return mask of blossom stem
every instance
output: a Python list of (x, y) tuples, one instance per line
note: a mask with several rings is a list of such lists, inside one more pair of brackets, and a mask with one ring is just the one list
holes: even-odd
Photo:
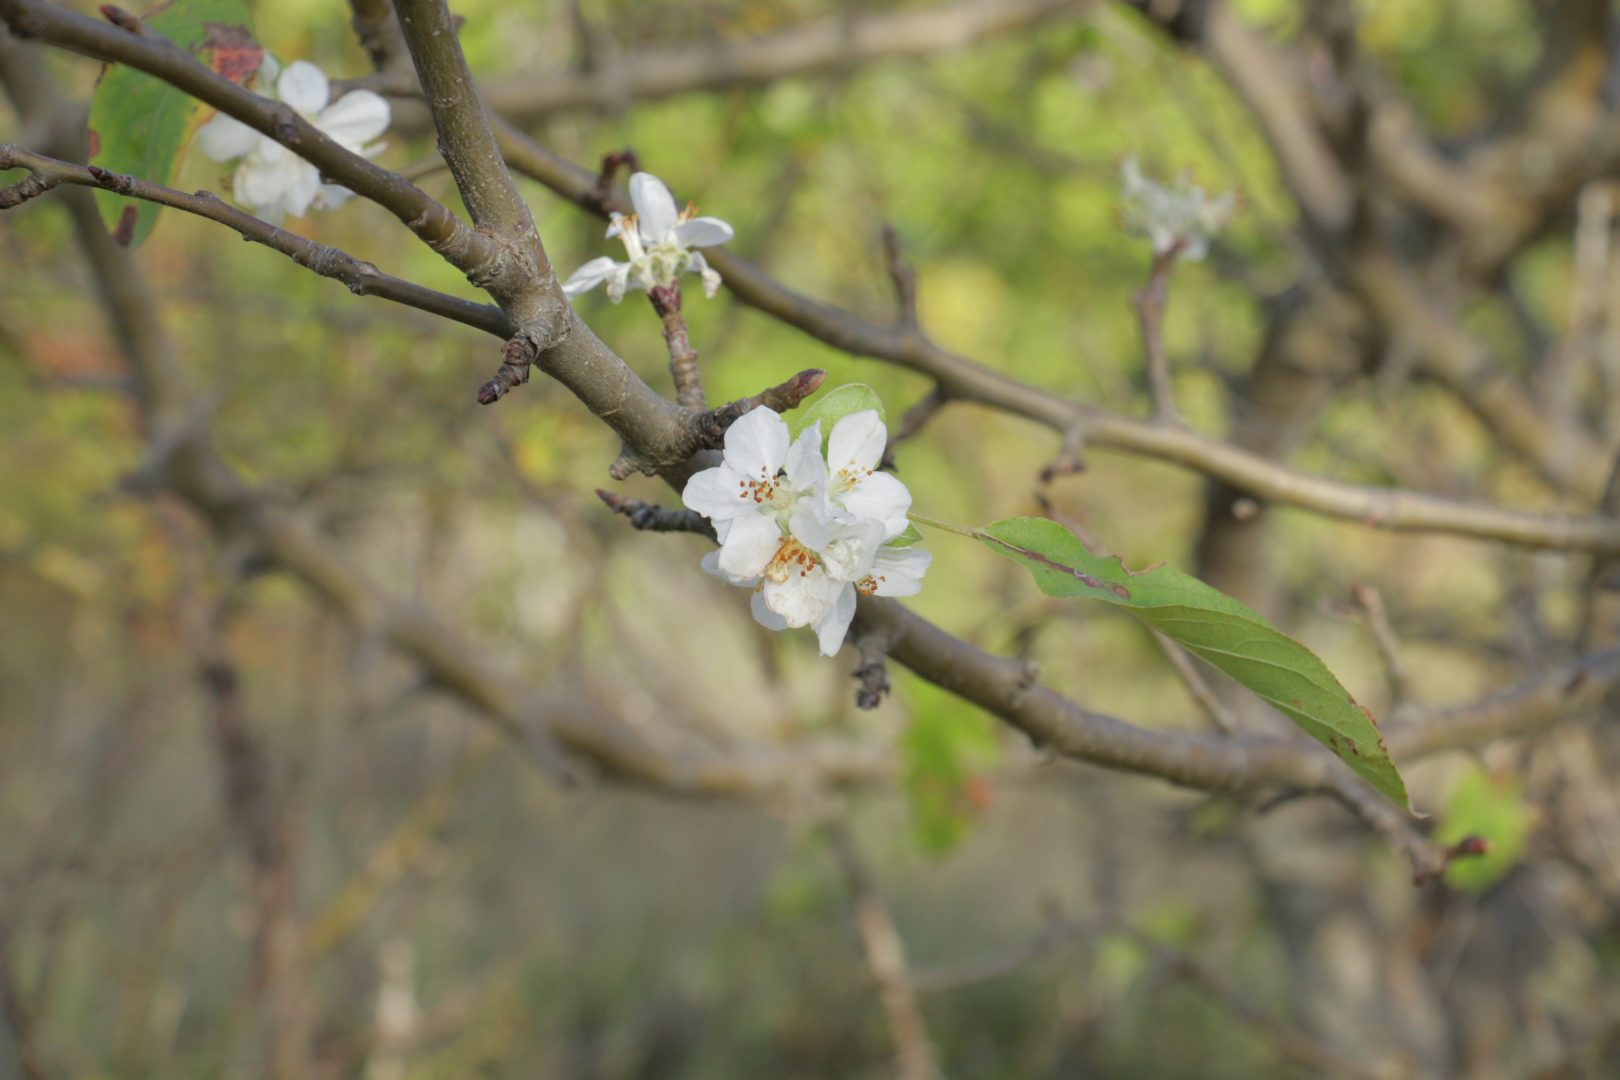
[(975, 539), (979, 538), (981, 534), (979, 530), (932, 518), (912, 512), (907, 514), (908, 519), (917, 524), (939, 529)]
[(682, 308), (681, 292), (678, 285), (655, 286), (648, 292), (652, 305), (663, 321), (665, 338), (668, 347), (670, 368), (676, 391), (678, 403), (693, 413), (707, 411), (706, 397), (697, 365), (698, 352), (691, 346)]
[(1155, 421), (1162, 424), (1180, 424), (1181, 420), (1174, 403), (1170, 363), (1163, 335), (1163, 323), (1168, 300), (1168, 283), (1171, 272), (1186, 245), (1185, 239), (1177, 239), (1164, 251), (1154, 256), (1146, 286), (1134, 296), (1133, 302), (1137, 315), (1146, 364)]

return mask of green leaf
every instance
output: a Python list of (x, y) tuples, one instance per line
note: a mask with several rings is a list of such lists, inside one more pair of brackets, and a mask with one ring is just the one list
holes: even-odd
[(1482, 891), (1500, 880), (1522, 857), (1526, 849), (1531, 820), (1529, 808), (1522, 797), (1521, 786), (1515, 778), (1494, 776), (1482, 769), (1474, 768), (1458, 780), (1449, 797), (1441, 823), (1435, 833), (1435, 840), (1444, 845), (1455, 844), (1471, 836), (1483, 837), (1490, 845), (1484, 854), (1455, 860), (1446, 870), (1446, 881), (1455, 887), (1471, 891)]
[(906, 547), (911, 546), (923, 540), (923, 536), (914, 524), (908, 524), (905, 530), (895, 538), (887, 542), (887, 546), (896, 547)]
[(813, 405), (795, 412), (791, 428), (792, 434), (796, 436), (817, 421), (821, 422), (822, 445), (825, 451), (833, 426), (841, 419), (854, 413), (868, 410), (876, 411), (881, 419), (885, 417), (882, 401), (872, 388), (864, 384), (845, 384), (823, 395)]
[(1359, 706), (1318, 657), (1238, 602), (1194, 578), (1165, 566), (1132, 573), (1115, 557), (1094, 556), (1067, 528), (1047, 519), (1015, 517), (973, 532), (988, 547), (1028, 568), (1040, 589), (1050, 596), (1094, 599), (1120, 606), (1258, 694), (1336, 754), (1358, 774), (1402, 808), (1410, 807), (1404, 783), (1392, 762), (1371, 713)]
[[(105, 68), (92, 96), (89, 124), (90, 163), (100, 167), (163, 184), (171, 184), (208, 106), (152, 76), (120, 64)], [(243, 0), (175, 0), (147, 15), (145, 25), (187, 50), (202, 63), (240, 85), (246, 83), (257, 71), (265, 53), (252, 36), (247, 8)], [(156, 204), (134, 200), (99, 189), (95, 192), (103, 219), (120, 243), (136, 246), (149, 235), (160, 208)]]

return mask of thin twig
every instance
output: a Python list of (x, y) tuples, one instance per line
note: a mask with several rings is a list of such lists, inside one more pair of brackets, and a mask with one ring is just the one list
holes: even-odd
[(692, 418), (692, 424), (700, 447), (717, 449), (723, 446), (725, 432), (737, 419), (756, 408), (764, 407), (779, 413), (797, 408), (800, 403), (821, 387), (827, 373), (819, 369), (806, 369), (788, 380), (750, 397), (737, 400)]
[(904, 257), (898, 232), (892, 223), (884, 223), (882, 235), (888, 271), (895, 290), (898, 313), (897, 321), (900, 326), (915, 330), (919, 325), (917, 306), (917, 275), (915, 269)]
[(613, 512), (627, 517), (634, 528), (644, 531), (696, 533), (715, 540), (715, 528), (700, 514), (690, 509), (669, 509), (598, 488), (594, 493)]
[(1412, 699), (1411, 677), (1402, 655), (1399, 641), (1390, 622), (1381, 594), (1375, 587), (1367, 584), (1356, 584), (1351, 589), (1352, 596), (1358, 608), (1362, 613), (1373, 636), (1383, 665), (1390, 696), (1390, 707), (1394, 708)]
[(1174, 403), (1170, 363), (1163, 336), (1163, 324), (1168, 301), (1168, 284), (1170, 275), (1186, 242), (1177, 238), (1165, 251), (1154, 253), (1146, 286), (1134, 295), (1133, 304), (1136, 312), (1149, 380), (1154, 420), (1163, 425), (1178, 425), (1182, 423)]
[(669, 357), (669, 364), (678, 404), (692, 412), (701, 412), (707, 409), (707, 401), (699, 369), (697, 365), (698, 351), (691, 346), (687, 327), (682, 310), (682, 297), (679, 283), (665, 286), (657, 286), (649, 290), (649, 300), (661, 319)]
[(887, 441), (880, 464), (880, 468), (892, 470), (896, 468), (895, 454), (900, 444), (916, 436), (948, 403), (949, 398), (937, 384), (932, 390), (904, 413), (900, 421)]
[[(357, 295), (379, 297), (499, 335), (510, 334), (514, 324), (499, 308), (455, 297), (381, 272), (373, 265), (332, 246), (312, 241), (280, 228), (228, 204), (206, 191), (188, 194), (136, 177), (115, 173), (93, 166), (82, 166), (37, 154), (18, 145), (0, 145), (0, 169), (27, 168), (42, 187), (35, 195), (63, 183), (106, 190), (190, 213), (229, 227), (244, 239), (269, 247), (319, 275), (339, 281)], [(28, 179), (0, 193), (0, 211), (15, 203), (7, 201), (7, 193), (29, 183)]]
[(875, 710), (892, 690), (886, 663), (887, 654), (886, 644), (880, 636), (868, 633), (858, 636), (855, 641), (860, 658), (860, 663), (852, 674), (858, 683), (855, 699), (857, 707), (863, 710)]
[(1233, 735), (1241, 728), (1236, 716), (1218, 697), (1186, 651), (1181, 646), (1158, 630), (1151, 630), (1152, 637), (1172, 666), (1194, 700), (1213, 724), (1222, 734)]
[(903, 942), (868, 866), (861, 856), (845, 823), (835, 820), (824, 827), (824, 834), (851, 893), (855, 921), (897, 1051), (897, 1076), (903, 1080), (933, 1080), (940, 1075), (918, 1000), (908, 975)]

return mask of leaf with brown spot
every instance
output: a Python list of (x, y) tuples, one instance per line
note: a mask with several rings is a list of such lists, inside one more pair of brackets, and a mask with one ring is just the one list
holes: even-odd
[[(115, 173), (134, 175), (161, 184), (172, 184), (194, 135), (209, 110), (206, 105), (153, 76), (124, 65), (105, 67), (92, 95), (88, 134), (91, 163)], [(253, 37), (247, 6), (240, 0), (176, 0), (154, 10), (143, 20), (146, 26), (189, 51), (197, 59), (233, 82), (246, 85), (261, 65), (265, 53)], [(108, 191), (95, 191), (104, 222), (121, 244), (138, 245), (149, 235), (160, 209), (156, 204), (132, 200)]]

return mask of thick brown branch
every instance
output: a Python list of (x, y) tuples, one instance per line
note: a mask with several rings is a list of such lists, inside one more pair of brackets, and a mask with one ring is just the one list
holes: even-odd
[(494, 139), (456, 33), (456, 27), (444, 0), (395, 0), (397, 18), (438, 133), (439, 147), (477, 229), (497, 246), (499, 257), (483, 269), (480, 282), (541, 350), (555, 343), (570, 330), (569, 305), (553, 272), (527, 204), (521, 197)]

